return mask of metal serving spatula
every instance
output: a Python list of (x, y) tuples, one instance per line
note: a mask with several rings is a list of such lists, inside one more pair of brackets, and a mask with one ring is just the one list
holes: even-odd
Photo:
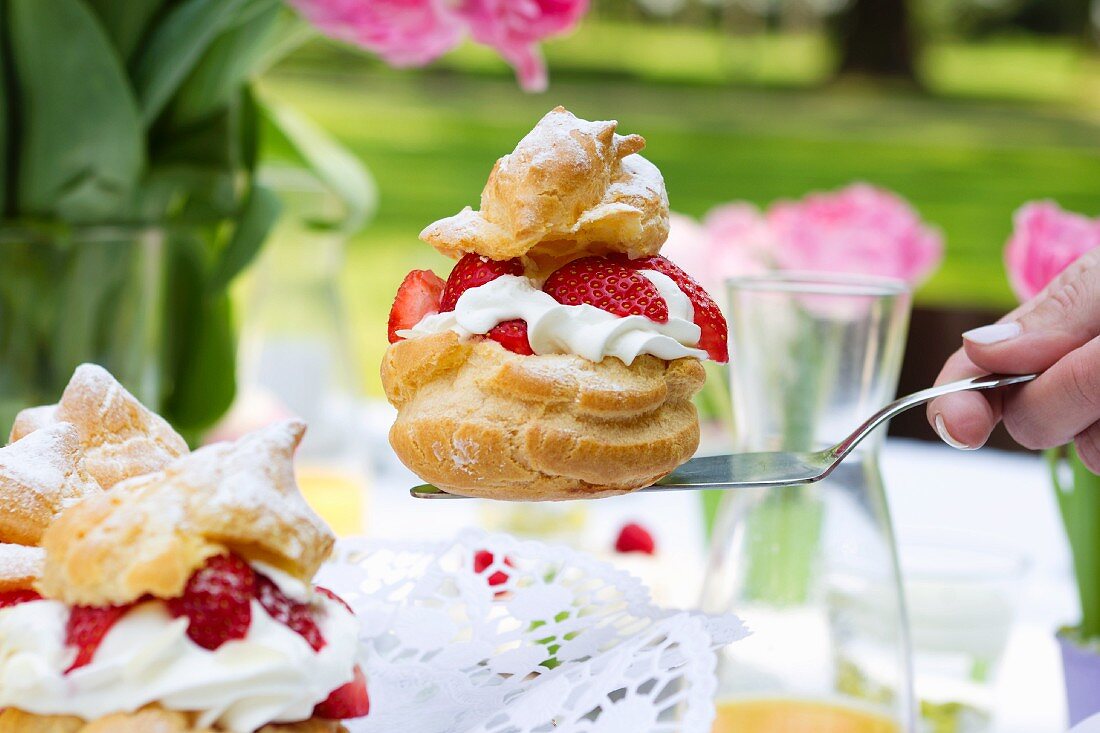
[[(653, 485), (640, 490), (647, 492), (681, 490), (733, 489), (783, 486), (814, 483), (828, 476), (852, 451), (865, 438), (878, 426), (899, 414), (941, 396), (962, 391), (991, 389), (1032, 381), (1037, 374), (1017, 375), (994, 374), (971, 378), (923, 390), (901, 398), (882, 408), (836, 445), (816, 452), (762, 452), (698, 457), (690, 460)], [(465, 497), (448, 493), (428, 483), (411, 489), (411, 496), (422, 499), (461, 499)]]

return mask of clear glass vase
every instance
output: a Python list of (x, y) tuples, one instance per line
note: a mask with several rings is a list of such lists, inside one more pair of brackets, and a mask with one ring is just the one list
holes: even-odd
[(234, 410), (238, 432), (292, 413), (308, 422), (308, 429), (295, 457), (298, 483), (307, 501), (342, 536), (364, 532), (371, 461), (362, 426), (362, 392), (346, 306), (339, 285), (347, 234), (332, 222), (341, 221), (342, 203), (308, 171), (295, 168), (268, 168), (261, 172), (263, 182), (278, 194), (284, 210), (253, 272), (242, 318), (239, 364), (240, 398)]
[[(828, 479), (813, 485), (727, 492), (719, 507), (701, 604), (704, 611), (737, 613), (749, 625), (753, 635), (724, 651), (720, 666), (719, 715), (715, 733), (790, 733), (813, 730), (849, 733), (913, 731), (911, 654), (894, 537), (877, 458), (885, 430), (866, 440)], [(891, 280), (791, 274), (733, 280), (729, 286), (732, 358), (731, 375), (737, 451), (815, 450), (835, 443), (895, 395), (911, 302), (905, 284)]]
[(24, 407), (56, 402), (76, 366), (86, 361), (102, 364), (141, 400), (156, 410), (160, 402), (165, 263), (165, 233), (161, 228), (137, 226), (58, 226), (0, 226), (0, 438), (4, 438), (16, 413)]

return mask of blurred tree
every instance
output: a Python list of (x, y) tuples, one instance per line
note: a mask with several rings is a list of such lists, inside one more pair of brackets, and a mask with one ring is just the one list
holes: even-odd
[(836, 15), (833, 25), (840, 51), (839, 73), (868, 75), (916, 83), (916, 43), (907, 0), (852, 0), (848, 6)]
[(1091, 0), (1027, 0), (1022, 2), (1013, 20), (1016, 25), (1031, 32), (1054, 35), (1067, 35), (1088, 38), (1091, 34)]

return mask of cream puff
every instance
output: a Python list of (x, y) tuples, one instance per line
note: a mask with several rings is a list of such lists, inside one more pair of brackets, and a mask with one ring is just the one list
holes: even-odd
[[(292, 459), (306, 426), (293, 419), (255, 432), (234, 443), (215, 444), (170, 460), (159, 471), (138, 474), (103, 491), (83, 473), (77, 428), (53, 420), (0, 451), (0, 480), (34, 474), (37, 480), (12, 482), (7, 500), (35, 500), (33, 531), (47, 517), (40, 548), (0, 543), (0, 733), (257, 732), (333, 733), (345, 730), (340, 721), (367, 715), (369, 704), (359, 639), (360, 626), (349, 607), (331, 592), (314, 586), (311, 578), (332, 551), (334, 535), (306, 504), (295, 485)], [(45, 503), (36, 499), (42, 486), (56, 487)]]
[(458, 261), (445, 281), (429, 271), (412, 271), (401, 284), (389, 318), (390, 345), (382, 364), (382, 380), (389, 400), (399, 411), (389, 439), (399, 458), (420, 477), (454, 494), (511, 500), (555, 500), (619, 495), (651, 484), (690, 458), (699, 445), (699, 420), (691, 399), (706, 380), (701, 360), (727, 361), (727, 327), (717, 304), (685, 272), (657, 253), (668, 235), (668, 199), (659, 170), (638, 154), (645, 144), (639, 135), (618, 136), (615, 122), (586, 122), (559, 107), (545, 116), (511, 153), (498, 160), (482, 194), (480, 211), (466, 210), (426, 227), (420, 238)]
[(98, 365), (84, 364), (77, 368), (57, 404), (25, 409), (17, 415), (9, 439), (14, 442), (36, 430), (59, 423), (68, 423), (76, 429), (86, 470), (102, 488), (107, 489), (127, 478), (158, 470), (172, 460), (188, 452), (187, 443), (164, 419), (147, 408), (131, 394), (108, 372)]

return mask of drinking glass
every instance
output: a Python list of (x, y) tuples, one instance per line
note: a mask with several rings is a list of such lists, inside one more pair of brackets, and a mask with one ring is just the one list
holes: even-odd
[[(793, 733), (808, 730), (836, 733), (895, 733), (913, 730), (912, 676), (908, 632), (893, 531), (877, 459), (885, 430), (864, 441), (829, 478), (813, 485), (726, 491), (718, 510), (701, 604), (704, 611), (737, 613), (753, 634), (724, 651), (720, 661), (717, 733)], [(732, 354), (731, 377), (737, 451), (816, 450), (834, 444), (895, 395), (911, 301), (906, 284), (890, 279), (790, 273), (732, 280), (728, 287)], [(878, 610), (872, 619), (864, 612), (870, 602)]]
[(916, 696), (920, 704), (920, 733), (980, 733), (991, 729), (996, 675), (1014, 622), (1020, 587), (1028, 563), (1017, 550), (975, 535), (925, 529), (900, 542), (900, 559), (912, 634)]

